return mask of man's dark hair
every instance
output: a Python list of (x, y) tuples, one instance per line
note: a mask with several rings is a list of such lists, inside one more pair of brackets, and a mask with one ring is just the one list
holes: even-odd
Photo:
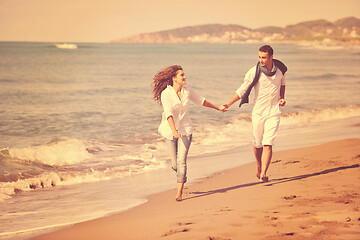
[(271, 46), (269, 45), (265, 45), (261, 47), (260, 46), (259, 51), (263, 52), (267, 52), (269, 57), (271, 57), (273, 54), (273, 50)]

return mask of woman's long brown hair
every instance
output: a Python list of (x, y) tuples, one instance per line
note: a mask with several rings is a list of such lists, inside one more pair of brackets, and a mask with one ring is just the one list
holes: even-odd
[(154, 76), (152, 86), (153, 90), (154, 98), (155, 101), (161, 104), (161, 94), (164, 89), (169, 85), (173, 86), (173, 82), (172, 78), (176, 76), (178, 70), (183, 70), (181, 66), (177, 65), (167, 67), (159, 72)]

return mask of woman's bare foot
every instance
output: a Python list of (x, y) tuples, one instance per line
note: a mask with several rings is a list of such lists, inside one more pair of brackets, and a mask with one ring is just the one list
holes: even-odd
[(176, 196), (176, 201), (181, 201), (182, 199), (182, 192), (178, 192)]
[(176, 197), (176, 201), (182, 201), (182, 196), (184, 183), (178, 183), (178, 191)]

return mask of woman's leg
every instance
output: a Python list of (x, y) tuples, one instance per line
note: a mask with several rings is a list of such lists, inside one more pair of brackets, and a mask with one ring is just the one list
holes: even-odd
[(176, 196), (176, 200), (179, 201), (183, 200), (182, 199), (182, 195), (183, 191), (184, 183), (179, 183), (178, 181), (178, 191)]
[(184, 182), (185, 184), (187, 180), (187, 157), (191, 143), (192, 139), (192, 135), (188, 136), (183, 136), (179, 139), (178, 144), (177, 166), (177, 173), (178, 191), (177, 196), (176, 198), (180, 200), (182, 199), (182, 194)]
[(170, 155), (171, 162), (171, 166), (174, 171), (177, 172), (177, 163), (178, 145), (178, 140), (177, 138), (173, 138), (172, 140), (165, 139), (166, 144)]

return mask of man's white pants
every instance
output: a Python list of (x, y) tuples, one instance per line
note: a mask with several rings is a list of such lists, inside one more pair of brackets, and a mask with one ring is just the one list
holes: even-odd
[(267, 117), (256, 115), (258, 114), (254, 114), (252, 115), (253, 137), (253, 141), (254, 147), (258, 148), (262, 148), (265, 145), (273, 145), (277, 134), (280, 122), (280, 114), (271, 116), (265, 116)]

